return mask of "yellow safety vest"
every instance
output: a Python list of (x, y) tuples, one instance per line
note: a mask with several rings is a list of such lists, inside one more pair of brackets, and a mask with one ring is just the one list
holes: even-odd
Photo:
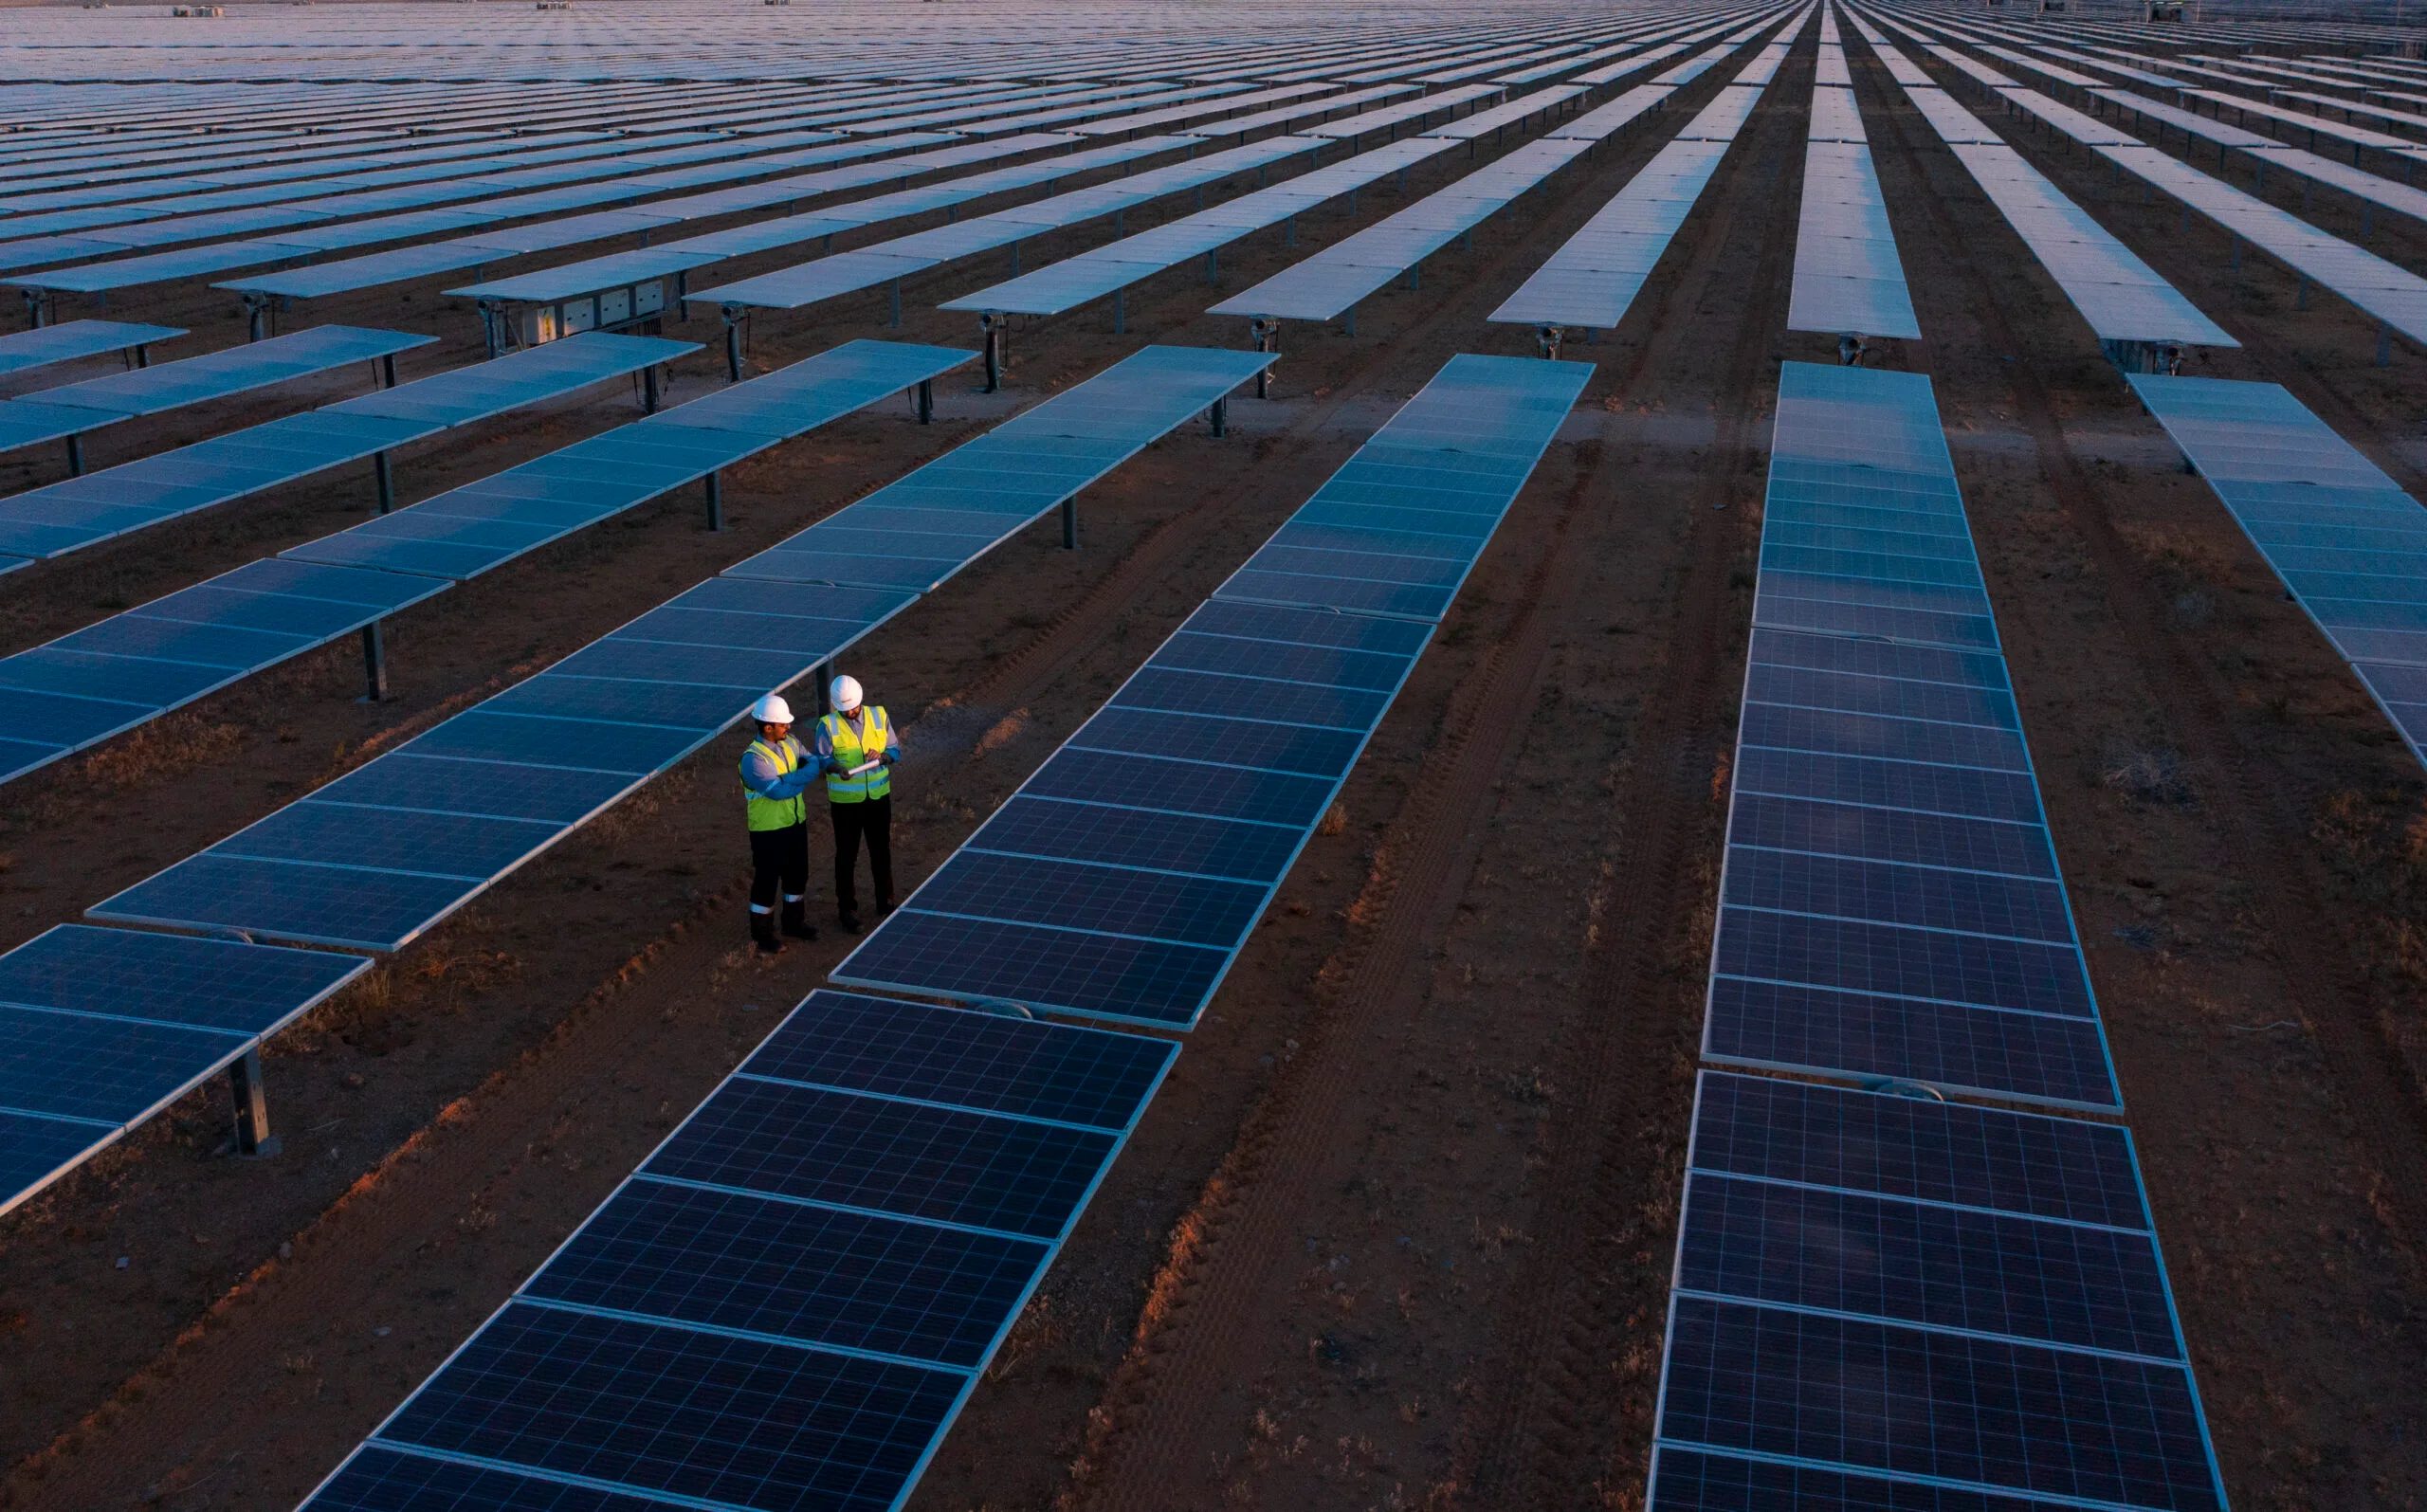
[(797, 741), (788, 738), (779, 745), (772, 745), (762, 738), (753, 740), (744, 752), (744, 790), (747, 828), (752, 832), (780, 829), (805, 823), (807, 812), (805, 799), (798, 794), (785, 799), (770, 799), (749, 787), (746, 777), (746, 764), (752, 752), (764, 754), (776, 766), (779, 774), (787, 775), (798, 770), (806, 756)]
[[(835, 761), (847, 770), (881, 756), (892, 743), (888, 720), (882, 706), (863, 705), (863, 728), (857, 728), (842, 714), (828, 714), (820, 721)], [(833, 803), (855, 803), (890, 795), (889, 769), (882, 765), (855, 777), (830, 771), (824, 775), (828, 795)]]

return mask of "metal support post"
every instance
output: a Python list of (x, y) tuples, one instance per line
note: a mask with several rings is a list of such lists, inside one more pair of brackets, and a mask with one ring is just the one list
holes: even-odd
[(1215, 401), (1210, 411), (1210, 421), (1212, 435), (1216, 438), (1224, 437), (1227, 432), (1227, 396)]
[(1078, 497), (1075, 493), (1063, 501), (1061, 507), (1065, 550), (1076, 550), (1078, 545)]
[(832, 712), (830, 698), (830, 684), (832, 678), (832, 665), (830, 661), (819, 665), (812, 669), (812, 676), (814, 685), (814, 700), (818, 716), (822, 718)]
[(658, 366), (652, 364), (643, 370), (644, 406), (645, 413), (652, 414), (658, 411), (660, 405), (661, 388)]
[(703, 498), (707, 529), (712, 532), (721, 532), (725, 528), (722, 507), (721, 471), (712, 469), (703, 480)]
[(245, 301), (247, 317), (248, 341), (260, 341), (265, 337), (268, 313), (266, 302), (260, 295), (246, 296)]
[(2375, 364), (2380, 367), (2389, 366), (2391, 355), (2391, 336), (2389, 324), (2381, 321), (2379, 328), (2379, 338)]
[(933, 424), (933, 394), (931, 379), (923, 379), (918, 384), (916, 404), (919, 423), (922, 425)]
[(1010, 266), (1012, 275), (1015, 277), (1021, 273), (1021, 256), (1023, 240), (1013, 240), (1010, 249)]
[(85, 471), (80, 434), (70, 434), (65, 439), (65, 449), (70, 476), (80, 476)]
[(397, 382), (394, 354), (382, 355), (378, 365), (377, 373), (378, 386), (382, 389), (393, 389)]
[(376, 488), (376, 513), (383, 515), (392, 512), (395, 507), (394, 488), (391, 458), (386, 450), (374, 453), (374, 481)]
[(361, 639), (366, 679), (366, 693), (363, 701), (373, 702), (385, 701), (389, 691), (381, 621), (374, 621), (362, 628)]
[(889, 281), (889, 301), (888, 322), (889, 328), (898, 329), (902, 326), (902, 283), (899, 278)]
[(742, 374), (742, 346), (741, 317), (735, 306), (725, 305), (722, 312), (726, 326), (725, 343), (729, 381), (739, 382)]
[(980, 314), (983, 347), (985, 377), (984, 392), (991, 393), (998, 392), (1004, 364), (1002, 347), (1002, 317), (990, 312)]
[(233, 1100), (236, 1152), (243, 1157), (267, 1158), (280, 1153), (280, 1140), (270, 1133), (264, 1077), (257, 1047), (249, 1049), (229, 1066), (230, 1092)]
[(1205, 281), (1210, 285), (1218, 282), (1218, 251), (1207, 251), (1206, 256)]
[[(1278, 321), (1257, 317), (1250, 325), (1254, 350), (1259, 353), (1277, 352)], [(1256, 397), (1261, 399), (1268, 398), (1271, 364), (1268, 364), (1256, 373)]]
[(1537, 334), (1538, 343), (1543, 356), (1554, 361), (1559, 358), (1564, 336), (1563, 328), (1555, 324), (1546, 324), (1540, 327)]

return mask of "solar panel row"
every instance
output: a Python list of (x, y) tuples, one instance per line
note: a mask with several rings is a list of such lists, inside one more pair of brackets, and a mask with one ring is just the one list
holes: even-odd
[(0, 781), (22, 774), (442, 592), (451, 585), (948, 371), (974, 355), (963, 351), (858, 340), (349, 529), (228, 572), (0, 662)]
[(2382, 705), (2418, 757), (2427, 763), (2427, 513), (2392, 480), (2277, 384), (2136, 374), (2129, 381), (2283, 582)]
[(1588, 365), (1458, 355), (1375, 434), (988, 822), (833, 972), (834, 980), (1175, 1028), (1194, 1025), (1590, 375)]
[(62, 924), (0, 956), (0, 1212), (5, 1212), (254, 1047), (371, 967), (362, 957), (245, 943)]
[(0, 451), (84, 433), (124, 420), (219, 399), (324, 372), (356, 361), (374, 362), (434, 341), (435, 337), (357, 327), (332, 325), (310, 328), (259, 342), (47, 389), (0, 402)]
[(1788, 319), (1790, 330), (1919, 340), (1921, 335), (1833, 19), (1826, 17), (1819, 48), (1820, 75), (1812, 104)]
[(2126, 246), (2110, 234), (1970, 113), (1909, 64), (1892, 45), (1856, 17), (1855, 22), (1912, 100), (2102, 341), (2235, 347), (2237, 343)]
[(0, 336), (0, 376), (114, 352), (126, 352), (132, 359), (140, 357), (150, 345), (188, 334), (181, 328), (98, 319), (79, 319)]
[[(239, 929), (255, 938), (373, 950), (399, 948), (605, 808), (710, 740), (763, 693), (799, 680), (975, 558), (1250, 377), (1270, 357), (1186, 348), (1147, 348), (788, 540), (663, 605), (551, 666), (233, 835), (94, 906), (92, 919), (200, 929)], [(672, 424), (657, 428), (671, 456), (732, 443)]]
[(405, 1506), (894, 1508), (907, 1492), (1160, 1083), (1178, 1047), (1166, 1041), (820, 990), (811, 994), (500, 1310), (306, 1501), (311, 1512), (370, 1512)]
[[(1734, 142), (1733, 137), (1767, 86), (1763, 82), (1732, 82), (1598, 211), (1487, 318), (1494, 322), (1529, 324), (1553, 329), (1576, 328), (1615, 329)], [(1764, 64), (1758, 59), (1746, 71), (1761, 73)]]
[(649, 368), (699, 348), (693, 343), (645, 337), (587, 334), (424, 378), (0, 499), (0, 573), (69, 554), (112, 538), (505, 412)]
[(1705, 1044), (1712, 1062), (1909, 1081), (2003, 1097), (2104, 1109), (2121, 1104), (1928, 379), (1919, 375), (1790, 362), (1782, 368)]
[(1746, 1512), (1779, 1506), (2220, 1509), (2226, 1505), (2127, 1133), (2118, 1126), (1706, 1071), (1698, 1086), (1648, 1505), (1656, 1512)]

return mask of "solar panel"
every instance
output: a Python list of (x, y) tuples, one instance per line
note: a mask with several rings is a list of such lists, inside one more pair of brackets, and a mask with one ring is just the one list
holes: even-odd
[[(1788, 319), (1789, 329), (1919, 340), (1921, 335), (1851, 87), (1823, 87), (1814, 93)], [(1844, 70), (1843, 53), (1835, 42), (1823, 39), (1820, 57)]]
[(432, 342), (434, 337), (345, 326), (321, 326), (169, 363), (144, 367), (0, 401), (0, 450), (79, 434), (120, 420), (223, 398), (358, 361), (369, 362)]
[(56, 926), (0, 956), (0, 1213), (12, 1208), (319, 1003), (370, 968), (365, 958), (306, 951), (71, 924)]
[[(768, 689), (789, 685), (916, 600), (917, 594), (1226, 393), (1272, 359), (1268, 355), (1152, 346), (706, 584), (701, 585), (262, 822), (100, 902), (89, 917), (199, 928), (239, 928), (257, 938), (377, 951), (398, 949), (614, 800), (703, 745)], [(824, 543), (833, 522), (890, 512), (885, 501), (918, 498), (952, 509), (956, 491), (936, 478), (983, 480), (987, 492), (960, 513), (984, 520), (985, 537), (914, 588), (895, 586)], [(967, 361), (967, 352), (859, 343), (838, 350), (846, 367), (823, 374), (846, 395), (890, 392), (908, 374)], [(705, 399), (656, 417), (651, 429), (703, 439), (733, 424), (752, 448), (771, 444), (761, 408), (743, 385), (729, 411)], [(816, 417), (794, 404), (787, 424)], [(1075, 440), (1086, 451), (1074, 462), (1063, 455)], [(422, 793), (443, 780), (443, 800)]]
[[(1907, 93), (2102, 341), (2231, 346), (2238, 344), (2120, 241), (2109, 234), (1972, 114), (1924, 77), (1908, 78), (1892, 66)], [(1911, 68), (1890, 44), (1873, 36), (1872, 46), (1882, 58)]]
[(438, 374), (0, 499), (0, 557), (50, 558), (467, 424), (655, 365), (698, 348), (695, 343), (589, 333)]
[(188, 334), (181, 328), (97, 319), (79, 319), (0, 336), (0, 377), (41, 367), (115, 352), (132, 352)]
[(1782, 373), (1704, 1050), (1713, 1062), (1896, 1079), (2090, 1108), (2119, 1105), (2097, 1016), (1928, 380), (1917, 375), (1788, 362)]
[(1349, 235), (1247, 290), (1209, 308), (1209, 313), (1314, 319), (1332, 319), (1402, 272), (1487, 219), (1587, 151), (1594, 139), (1581, 135), (1523, 144), (1487, 167), (1377, 223)]
[[(1304, 843), (1326, 811), (1464, 578), (1591, 375), (1585, 365), (1459, 355), (1401, 410), (977, 831), (834, 970), (836, 980), (1183, 1029), (1195, 1024)], [(1442, 512), (1454, 515), (1455, 533), (1428, 528)], [(1354, 509), (1356, 523), (1305, 523)]]
[(1771, 1506), (1806, 1495), (1846, 1506), (1973, 1505), (2223, 1508), (2224, 1501), (2127, 1134), (2117, 1126), (1706, 1071), (1699, 1084), (1648, 1503), (1653, 1509)]
[(312, 1509), (394, 1507), (443, 1495), (457, 1504), (536, 1505), (662, 1505), (665, 1495), (711, 1505), (893, 1508), (907, 1491), (1177, 1055), (1170, 1042), (820, 990), (812, 993), (508, 1302), (306, 1502)]
[(1273, 360), (1269, 355), (1191, 348), (1151, 346), (729, 570), (728, 576), (922, 592), (929, 591), (1187, 419), (1208, 409)]
[(1611, 329), (1618, 324), (1669, 245), (1672, 233), (1703, 191), (1764, 88), (1764, 84), (1731, 85), (1700, 111), (1675, 139), (1663, 147), (1628, 184), (1487, 318), (1493, 322)]
[(952, 225), (918, 232), (691, 293), (688, 302), (718, 302), (732, 311), (747, 307), (791, 309), (888, 282), (959, 257), (1021, 242), (1049, 228), (1071, 226), (1148, 203), (1178, 191), (1212, 185), (1235, 174), (1320, 150), (1324, 141), (1311, 136), (1275, 137), (1131, 175), (1118, 182), (1070, 191)]
[(2283, 582), (2377, 699), (2419, 760), (2427, 759), (2427, 514), (2384, 473), (2277, 384), (2133, 374), (2129, 381)]

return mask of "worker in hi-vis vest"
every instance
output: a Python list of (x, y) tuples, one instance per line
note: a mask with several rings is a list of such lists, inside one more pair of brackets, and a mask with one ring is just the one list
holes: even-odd
[(751, 934), (759, 951), (772, 955), (781, 951), (775, 911), (779, 887), (782, 894), (782, 933), (800, 938), (815, 938), (815, 930), (806, 920), (805, 899), (808, 878), (808, 803), (803, 795), (820, 777), (820, 766), (791, 734), (794, 717), (785, 699), (772, 693), (755, 703), (750, 714), (759, 732), (742, 754), (739, 765), (754, 870), (750, 901)]
[(889, 845), (890, 767), (900, 759), (901, 748), (884, 707), (865, 703), (862, 686), (848, 675), (833, 678), (829, 693), (834, 712), (817, 720), (814, 752), (825, 779), (835, 841), (835, 885), (840, 922), (844, 930), (857, 935), (862, 927), (856, 909), (855, 873), (859, 846), (866, 839), (880, 916), (890, 913), (896, 903)]

